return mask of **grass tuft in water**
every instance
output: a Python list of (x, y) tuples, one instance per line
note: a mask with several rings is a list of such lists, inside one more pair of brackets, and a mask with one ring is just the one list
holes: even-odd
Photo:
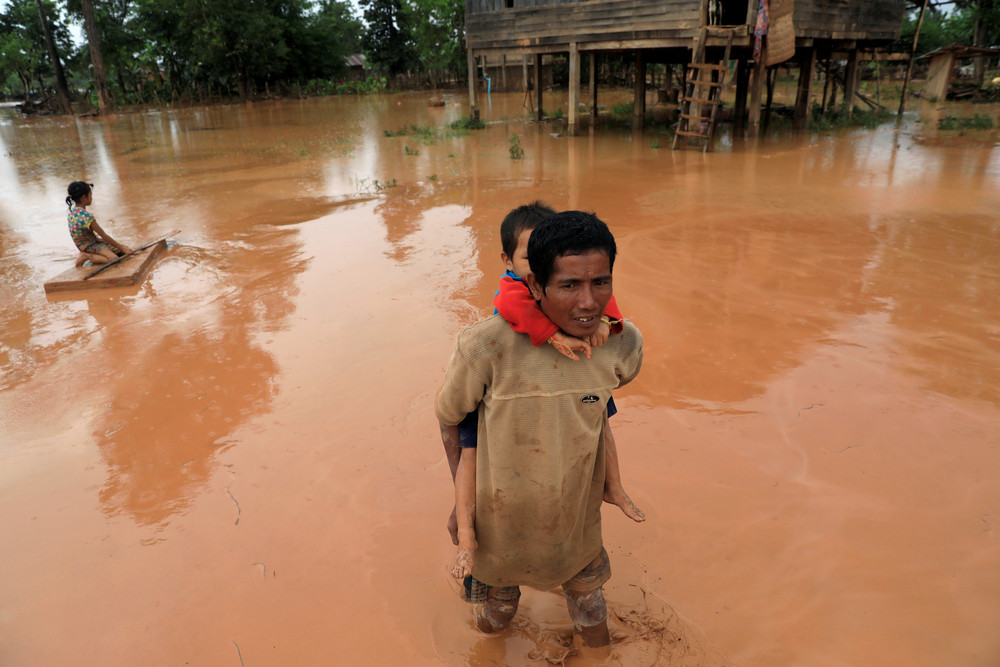
[(470, 114), (454, 121), (450, 125), (451, 130), (471, 130), (486, 129), (486, 123)]
[(512, 133), (508, 140), (510, 157), (514, 160), (519, 160), (523, 158), (525, 154), (524, 150), (517, 135)]
[(987, 115), (979, 114), (975, 114), (972, 118), (942, 117), (938, 124), (938, 129), (945, 131), (978, 130), (989, 130), (994, 128), (994, 123), (993, 118)]

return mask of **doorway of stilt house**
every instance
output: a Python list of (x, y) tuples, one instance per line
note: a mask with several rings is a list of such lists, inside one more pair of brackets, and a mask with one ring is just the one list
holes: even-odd
[(748, 24), (749, 17), (755, 8), (756, 0), (708, 0), (707, 6), (708, 14), (707, 25), (712, 26), (739, 26)]

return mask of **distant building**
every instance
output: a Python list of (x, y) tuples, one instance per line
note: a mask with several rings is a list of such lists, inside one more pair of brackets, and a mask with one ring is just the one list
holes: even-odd
[(357, 80), (358, 79), (364, 79), (367, 74), (368, 69), (365, 55), (361, 53), (357, 53), (347, 56), (345, 59), (348, 65), (350, 78)]
[[(731, 36), (731, 58), (738, 62), (738, 91), (744, 107), (752, 69), (759, 80), (753, 84), (750, 111), (752, 131), (756, 108), (758, 118), (766, 67), (794, 58), (798, 61), (808, 89), (817, 58), (830, 58), (834, 52), (844, 54), (854, 64), (859, 51), (885, 46), (899, 38), (906, 0), (466, 0), (466, 44), (469, 58), (471, 107), (476, 110), (475, 70), (478, 56), (489, 56), (492, 61), (526, 55), (537, 68), (544, 54), (567, 54), (570, 63), (570, 104), (567, 118), (571, 128), (575, 125), (579, 98), (580, 57), (606, 53), (632, 52), (636, 60), (636, 119), (640, 125), (645, 105), (645, 68), (647, 63), (691, 64), (719, 60)], [(596, 106), (596, 94), (591, 86), (591, 106)], [(757, 38), (754, 31), (766, 33)]]

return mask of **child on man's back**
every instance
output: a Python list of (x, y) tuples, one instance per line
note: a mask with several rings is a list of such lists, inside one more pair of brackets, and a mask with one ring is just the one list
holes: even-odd
[[(501, 258), (506, 268), (494, 301), (496, 312), (508, 322), (515, 331), (529, 335), (534, 346), (550, 343), (561, 353), (573, 360), (578, 360), (577, 351), (590, 359), (592, 347), (603, 345), (611, 334), (622, 332), (622, 316), (613, 297), (607, 307), (598, 331), (587, 340), (572, 337), (559, 330), (540, 309), (523, 279), (530, 269), (527, 257), (528, 240), (535, 226), (556, 211), (540, 200), (516, 208), (509, 212), (502, 222), (500, 232), (502, 249)], [(619, 506), (628, 517), (638, 522), (645, 521), (645, 515), (632, 501), (625, 491), (620, 478), (616, 446), (609, 423), (605, 429), (606, 465), (605, 502)], [(478, 412), (471, 412), (459, 425), (459, 443), (461, 447), (476, 447), (478, 432)], [(456, 517), (454, 509), (448, 523), (453, 543), (458, 544)], [(617, 413), (613, 398), (607, 404), (607, 418)]]

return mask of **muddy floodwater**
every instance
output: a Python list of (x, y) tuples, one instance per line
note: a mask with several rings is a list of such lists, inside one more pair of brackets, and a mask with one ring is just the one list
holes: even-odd
[[(718, 153), (670, 152), (668, 140), (607, 126), (566, 138), (561, 125), (527, 123), (521, 95), (494, 96), (484, 106), (485, 131), (452, 132), (447, 124), (465, 114), (464, 96), (452, 94), (443, 108), (428, 107), (426, 94), (275, 102), (79, 119), (0, 120), (0, 665), (535, 665), (561, 660), (571, 625), (559, 594), (526, 590), (515, 625), (499, 638), (480, 635), (444, 570), (454, 552), (444, 527), (454, 494), (431, 405), (458, 331), (490, 311), (501, 270), (498, 224), (508, 209), (540, 197), (558, 209), (591, 209), (608, 222), (620, 245), (613, 284), (620, 308), (645, 334), (645, 362), (638, 380), (616, 394), (615, 434), (626, 488), (649, 519), (638, 525), (605, 504), (604, 535), (614, 574), (606, 589), (615, 641), (611, 665), (996, 667), (1000, 650), (1000, 136), (940, 134), (933, 122), (773, 139), (752, 147), (724, 140)], [(95, 183), (92, 213), (116, 238), (133, 246), (179, 228), (142, 286), (46, 297), (42, 283), (71, 266), (75, 253), (64, 222), (66, 185), (78, 179)], [(526, 153), (520, 161), (509, 157), (513, 134)], [(566, 664), (591, 665), (594, 659), (570, 655)]]

